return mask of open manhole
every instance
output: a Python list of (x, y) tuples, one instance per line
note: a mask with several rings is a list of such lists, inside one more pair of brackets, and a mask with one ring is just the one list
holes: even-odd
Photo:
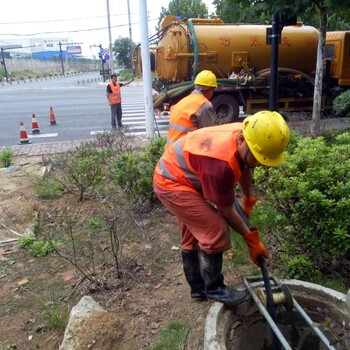
[[(220, 303), (215, 303), (209, 311), (206, 322), (204, 348), (206, 350), (273, 350), (271, 330), (270, 326), (263, 315), (259, 311), (254, 301), (251, 299), (237, 307), (229, 309)], [(347, 304), (345, 295), (324, 287), (306, 282), (291, 280), (287, 280), (282, 283), (287, 285), (296, 301), (313, 321), (312, 326), (319, 328), (329, 341), (331, 346), (338, 350), (350, 350), (350, 310)], [(325, 350), (329, 349), (295, 308), (291, 311), (288, 311), (281, 304), (277, 308), (277, 325), (292, 350)], [(280, 350), (285, 348), (281, 345)]]

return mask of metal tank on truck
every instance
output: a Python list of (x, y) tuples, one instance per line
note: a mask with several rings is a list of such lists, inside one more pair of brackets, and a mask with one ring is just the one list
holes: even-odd
[[(189, 19), (186, 23), (173, 16), (166, 16), (162, 23), (160, 31), (150, 38), (151, 52), (151, 64), (154, 77), (153, 88), (161, 93), (154, 101), (154, 107), (162, 109), (165, 102), (174, 104), (193, 89), (193, 79), (202, 69), (210, 70), (218, 77), (218, 87), (214, 92), (212, 100), (217, 116), (217, 123), (226, 123), (235, 120), (239, 115), (240, 105), (246, 113), (253, 113), (262, 109), (268, 109), (269, 101), (269, 87), (271, 46), (266, 41), (267, 25), (233, 24), (225, 24), (220, 18), (208, 19)], [(284, 27), (281, 34), (281, 42), (279, 46), (279, 76), (278, 109), (282, 111), (289, 111), (312, 110), (312, 105), (318, 41), (319, 32), (315, 28), (298, 23), (297, 25)], [(141, 73), (141, 56), (135, 49), (133, 60), (139, 74)]]

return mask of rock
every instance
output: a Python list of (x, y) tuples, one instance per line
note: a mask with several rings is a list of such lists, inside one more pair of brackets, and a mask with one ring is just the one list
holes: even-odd
[(62, 343), (59, 349), (62, 350), (71, 350), (75, 349), (76, 338), (76, 334), (79, 330), (79, 328), (90, 315), (95, 311), (104, 311), (102, 307), (97, 303), (89, 296), (84, 296), (77, 305), (72, 308), (70, 315), (69, 321), (64, 334), (64, 338)]
[(111, 313), (106, 311), (89, 296), (84, 296), (76, 306), (72, 308), (69, 321), (64, 334), (64, 338), (59, 350), (81, 350), (85, 349), (108, 350), (118, 350), (118, 344), (121, 344), (125, 333), (125, 329), (122, 321), (117, 314)]
[(22, 166), (20, 165), (12, 165), (14, 166), (10, 166), (4, 171), (7, 173), (12, 173), (16, 172), (22, 168)]
[(27, 285), (29, 283), (29, 279), (28, 278), (25, 278), (21, 279), (21, 280), (17, 282), (17, 285), (20, 287)]
[(349, 289), (346, 295), (346, 304), (350, 311), (350, 289)]

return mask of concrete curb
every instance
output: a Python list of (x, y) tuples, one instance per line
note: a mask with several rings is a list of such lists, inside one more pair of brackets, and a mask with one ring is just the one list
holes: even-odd
[[(207, 316), (205, 324), (204, 343), (204, 350), (226, 350), (226, 335), (230, 326), (235, 311), (240, 315), (244, 314), (248, 315), (252, 314), (252, 303), (247, 303), (246, 310), (243, 310), (244, 306), (243, 303), (235, 308), (229, 309), (222, 303), (215, 302), (209, 310)], [(281, 280), (282, 283), (288, 286), (294, 296), (299, 293), (299, 297), (302, 293), (305, 297), (317, 297), (326, 300), (335, 308), (339, 311), (339, 313), (350, 320), (350, 301), (348, 302), (345, 295), (334, 290), (315, 284), (297, 280)], [(255, 305), (255, 311), (259, 310)]]
[[(74, 149), (80, 145), (83, 142), (90, 141), (88, 140), (81, 141), (66, 141), (46, 143), (28, 144), (12, 146), (7, 147), (12, 151), (14, 156), (37, 156), (64, 153)], [(4, 150), (7, 146), (2, 146), (4, 147), (0, 147), (0, 152)]]

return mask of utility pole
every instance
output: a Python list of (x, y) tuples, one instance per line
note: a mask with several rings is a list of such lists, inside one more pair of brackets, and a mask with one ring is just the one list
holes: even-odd
[(7, 83), (9, 82), (9, 78), (7, 69), (5, 59), (4, 51), (16, 49), (21, 48), (27, 48), (34, 47), (37, 45), (27, 46), (17, 45), (13, 45), (9, 44), (11, 45), (3, 45), (0, 47), (1, 55), (1, 65), (3, 65), (6, 79)]
[(60, 58), (62, 70), (62, 75), (65, 76), (64, 67), (63, 59), (62, 50), (61, 46), (62, 46), (61, 42), (59, 40), (59, 44)]
[[(63, 44), (59, 41), (60, 60), (61, 62), (62, 71), (62, 75), (65, 76), (64, 68), (63, 55), (62, 46), (65, 45), (67, 46), (72, 45), (80, 45), (84, 43), (67, 43)], [(66, 54), (67, 56), (67, 51)]]
[(112, 39), (111, 30), (110, 17), (109, 4), (109, 0), (106, 0), (107, 4), (107, 17), (108, 23), (109, 41), (110, 59), (111, 72), (113, 75), (114, 71), (114, 67), (113, 54), (112, 48), (113, 50)]
[(132, 43), (132, 32), (131, 23), (130, 8), (130, 4), (129, 0), (127, 0), (128, 12), (128, 16), (129, 32), (129, 37)]
[(2, 59), (1, 64), (3, 65), (6, 79), (7, 83), (9, 82), (8, 73), (6, 66), (4, 54), (4, 49), (5, 48), (1, 47), (1, 57)]

